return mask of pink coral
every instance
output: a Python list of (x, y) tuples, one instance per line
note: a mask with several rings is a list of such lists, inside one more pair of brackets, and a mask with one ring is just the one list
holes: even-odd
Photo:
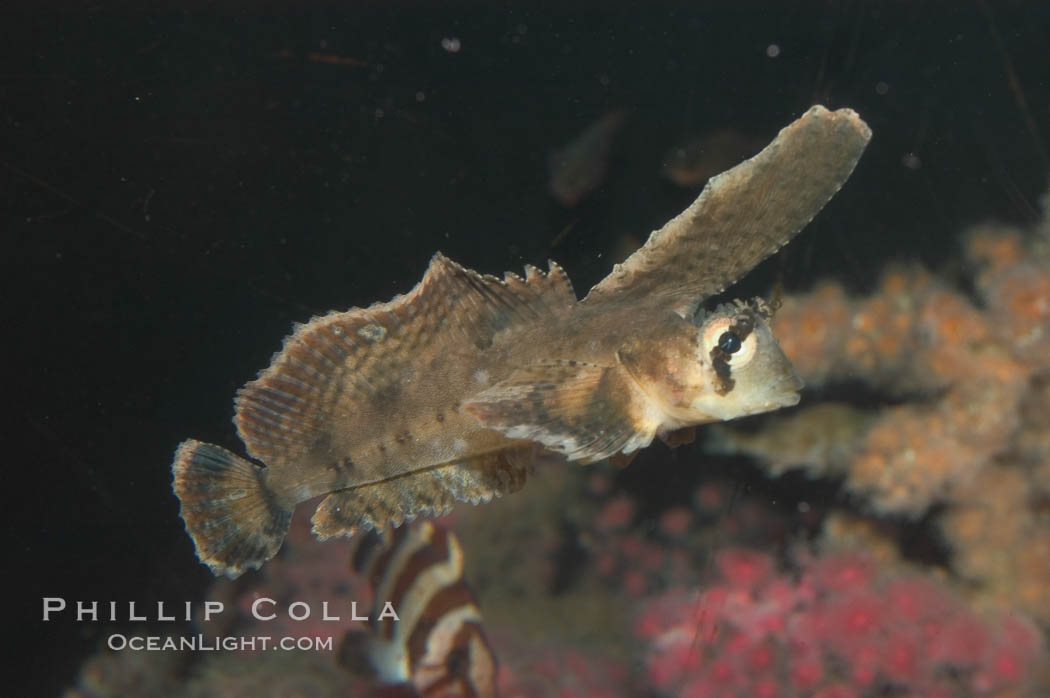
[(1024, 688), (1044, 655), (1039, 632), (1020, 616), (992, 619), (977, 616), (951, 592), (930, 578), (911, 574), (881, 575), (873, 561), (859, 554), (842, 554), (800, 561), (798, 573), (775, 572), (770, 558), (762, 553), (734, 550), (719, 556), (720, 581), (699, 595), (674, 590), (655, 599), (637, 616), (636, 633), (647, 644), (646, 679), (664, 694), (710, 698), (723, 695), (822, 698), (875, 695), (890, 688), (905, 695), (979, 695)]
[(683, 535), (687, 533), (693, 522), (693, 515), (691, 511), (684, 507), (675, 507), (668, 510), (661, 515), (659, 521), (659, 530), (666, 535), (674, 537)]
[[(590, 555), (590, 569), (607, 586), (611, 586), (629, 598), (637, 599), (664, 589), (696, 583), (706, 561), (697, 555), (696, 539), (705, 535), (705, 520), (716, 516), (720, 535), (729, 540), (768, 540), (770, 533), (782, 530), (783, 522), (774, 511), (749, 498), (736, 502), (730, 511), (723, 512), (725, 502), (730, 501), (725, 483), (706, 483), (699, 488), (692, 499), (696, 509), (673, 505), (657, 517), (654, 527), (646, 527), (635, 521), (637, 508), (633, 499), (624, 494), (612, 495), (603, 503), (581, 537), (583, 545)], [(726, 575), (752, 577), (757, 585), (773, 569), (772, 561), (747, 550), (728, 547), (715, 560)]]
[(718, 553), (715, 564), (721, 575), (729, 584), (747, 589), (755, 589), (773, 573), (773, 560), (767, 554), (745, 549), (726, 549)]
[(627, 527), (633, 521), (635, 514), (635, 503), (625, 495), (620, 495), (605, 503), (594, 522), (596, 528), (603, 531), (609, 531)]

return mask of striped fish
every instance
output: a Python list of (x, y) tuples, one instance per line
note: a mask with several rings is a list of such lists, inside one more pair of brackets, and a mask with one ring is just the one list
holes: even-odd
[(340, 662), (355, 673), (389, 684), (408, 684), (423, 698), (488, 698), (496, 696), (496, 658), (482, 630), (482, 618), (475, 596), (463, 577), (463, 551), (454, 534), (428, 520), (355, 536), (350, 559), (351, 569), (371, 582), (374, 598), (369, 632), (348, 631), (339, 651)]

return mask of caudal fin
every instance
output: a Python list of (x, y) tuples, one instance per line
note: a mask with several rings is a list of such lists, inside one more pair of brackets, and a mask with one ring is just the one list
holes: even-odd
[(249, 568), (257, 568), (276, 554), (288, 530), (292, 510), (282, 506), (274, 492), (265, 483), (264, 469), (218, 446), (190, 439), (180, 444), (176, 451), (172, 467), (174, 491), (181, 503), (181, 515), (201, 561), (210, 567), (213, 573), (235, 578)]

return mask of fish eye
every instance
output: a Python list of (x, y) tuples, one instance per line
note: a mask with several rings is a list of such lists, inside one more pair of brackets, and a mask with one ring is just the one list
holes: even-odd
[(728, 354), (733, 354), (740, 350), (742, 345), (741, 341), (737, 333), (731, 330), (727, 330), (721, 334), (718, 340), (718, 347)]
[(738, 327), (734, 326), (733, 318), (723, 317), (710, 321), (703, 330), (703, 351), (706, 356), (711, 356), (714, 350), (731, 368), (739, 368), (750, 362), (756, 352), (757, 340), (755, 333), (751, 332), (742, 338)]

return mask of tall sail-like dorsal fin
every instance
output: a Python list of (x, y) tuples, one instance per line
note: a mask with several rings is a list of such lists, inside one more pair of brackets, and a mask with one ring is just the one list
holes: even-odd
[(872, 135), (870, 130), (854, 111), (845, 108), (831, 112), (818, 104), (786, 128), (760, 153), (722, 174), (713, 177), (693, 204), (650, 236), (647, 242), (591, 290), (582, 302), (591, 305), (629, 300), (641, 304), (651, 302), (670, 308), (687, 318), (704, 298), (720, 292), (791, 240), (825, 205), (849, 177)]
[(435, 347), (486, 349), (501, 331), (567, 311), (577, 301), (565, 272), (552, 262), (548, 273), (527, 266), (525, 279), (509, 273), (503, 280), (466, 269), (439, 253), (434, 256), (421, 282), (409, 293), (387, 302), (313, 318), (308, 324), (298, 325), (261, 375), (241, 388), (236, 399), (235, 425), (250, 455), (265, 462), (297, 460), (326, 437), (325, 426), (339, 397), (349, 390), (359, 394), (360, 405), (380, 394), (387, 379), (398, 367), (414, 360), (422, 349)]

